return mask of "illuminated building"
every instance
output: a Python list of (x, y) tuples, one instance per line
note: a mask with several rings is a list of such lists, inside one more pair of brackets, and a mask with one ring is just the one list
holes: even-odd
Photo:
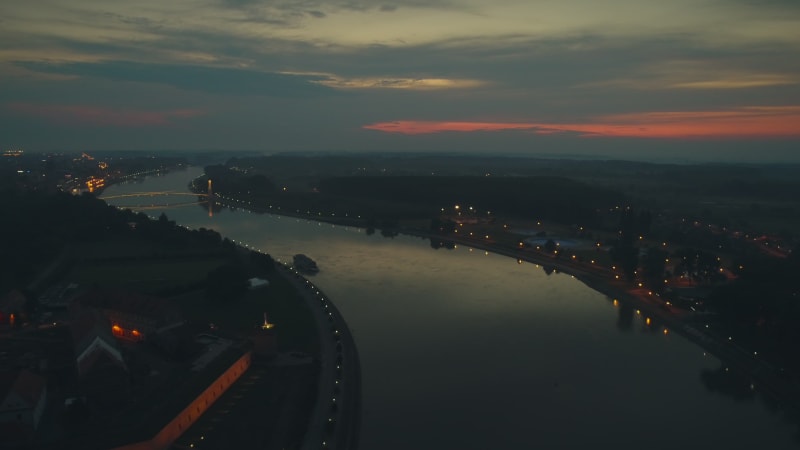
[(109, 327), (113, 335), (118, 338), (133, 341), (141, 341), (160, 333), (182, 325), (184, 321), (179, 309), (166, 300), (129, 292), (95, 289), (76, 299), (77, 304), (98, 309), (109, 322)]
[(89, 191), (90, 192), (94, 192), (94, 191), (104, 187), (105, 185), (105, 181), (103, 178), (99, 178), (92, 176), (86, 181), (86, 185)]
[(23, 294), (17, 290), (13, 290), (0, 299), (0, 326), (5, 325), (11, 326), (15, 324), (20, 318), (24, 311), (26, 300)]
[(97, 310), (90, 308), (72, 308), (70, 324), (75, 360), (75, 365), (79, 391), (84, 395), (91, 404), (103, 407), (111, 407), (118, 404), (127, 402), (130, 398), (130, 377), (127, 366), (118, 343), (112, 335), (105, 317)]

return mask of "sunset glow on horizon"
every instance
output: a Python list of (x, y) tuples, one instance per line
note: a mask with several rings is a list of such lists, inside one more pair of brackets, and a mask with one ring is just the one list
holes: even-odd
[[(670, 2), (625, 0), (557, 2), (522, 2), (515, 0), (397, 0), (389, 3), (360, 0), (278, 2), (267, 0), (141, 0), (135, 3), (43, 0), (34, 2), (6, 2), (0, 8), (0, 119), (5, 126), (0, 146), (42, 152), (77, 147), (94, 150), (221, 148), (265, 152), (412, 152), (416, 151), (478, 153), (491, 149), (508, 153), (663, 158), (762, 160), (800, 161), (800, 119), (800, 1), (676, 0)], [(633, 138), (658, 139), (668, 144), (642, 152)], [(731, 153), (729, 143), (739, 139), (739, 151)], [(91, 133), (74, 132), (73, 127), (92, 128)]]
[(455, 121), (422, 121), (406, 120), (365, 124), (364, 129), (408, 135), (416, 135), (449, 132), (459, 132), (528, 131), (539, 134), (576, 133), (585, 137), (621, 137), (679, 139), (718, 139), (751, 138), (768, 139), (800, 137), (800, 106), (781, 107), (746, 107), (723, 111), (669, 112), (656, 112), (621, 114), (602, 116), (586, 122), (560, 123), (538, 122), (487, 122)]

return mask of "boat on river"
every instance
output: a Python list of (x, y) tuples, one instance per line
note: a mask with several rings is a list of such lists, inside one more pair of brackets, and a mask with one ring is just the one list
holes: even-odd
[(319, 272), (319, 269), (315, 261), (303, 254), (296, 254), (293, 258), (293, 266), (298, 270), (304, 273), (309, 274), (315, 274)]

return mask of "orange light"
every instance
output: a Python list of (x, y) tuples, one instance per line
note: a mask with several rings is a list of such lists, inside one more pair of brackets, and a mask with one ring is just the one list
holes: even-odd
[(138, 336), (136, 337), (140, 336), (140, 332), (138, 330), (134, 329), (133, 331), (132, 329), (132, 335), (134, 336)]
[(456, 132), (481, 132), (511, 130), (530, 130), (538, 134), (552, 134), (570, 132), (586, 136), (690, 139), (717, 138), (734, 138), (795, 137), (799, 135), (797, 124), (800, 119), (800, 106), (755, 106), (716, 111), (662, 111), (598, 116), (589, 121), (574, 123), (508, 122), (404, 121), (381, 122), (365, 125), (361, 128), (378, 131), (411, 135), (436, 133), (445, 131)]

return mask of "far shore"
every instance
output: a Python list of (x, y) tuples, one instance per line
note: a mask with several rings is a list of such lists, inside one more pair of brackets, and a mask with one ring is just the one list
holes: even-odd
[[(623, 281), (609, 279), (611, 274), (607, 269), (556, 257), (527, 249), (512, 249), (481, 240), (451, 235), (442, 235), (419, 229), (404, 227), (398, 227), (391, 230), (401, 234), (452, 243), (486, 251), (543, 266), (574, 277), (592, 289), (609, 297), (629, 304), (644, 314), (659, 319), (670, 333), (677, 333), (705, 350), (728, 366), (745, 374), (752, 379), (755, 390), (775, 400), (800, 416), (800, 386), (783, 376), (779, 369), (761, 360), (720, 336), (709, 332), (693, 313), (668, 305), (644, 289), (635, 288)], [(244, 204), (217, 202), (223, 205), (307, 220), (359, 228), (370, 228), (367, 220), (359, 217), (311, 215), (278, 208), (254, 208)]]
[(556, 271), (572, 276), (592, 289), (609, 297), (630, 304), (643, 314), (657, 318), (666, 326), (667, 332), (679, 334), (719, 359), (728, 366), (749, 376), (752, 380), (756, 390), (772, 398), (795, 412), (800, 414), (800, 386), (782, 377), (779, 370), (731, 343), (723, 337), (711, 333), (703, 326), (703, 322), (693, 313), (670, 306), (647, 290), (633, 287), (622, 281), (611, 280), (602, 270), (593, 270), (584, 263), (574, 263), (570, 260), (557, 258), (537, 252), (503, 248), (480, 240), (458, 237), (437, 235), (416, 230), (402, 230), (401, 233), (415, 236), (452, 242), (456, 244), (483, 250), (535, 264), (552, 268)]

